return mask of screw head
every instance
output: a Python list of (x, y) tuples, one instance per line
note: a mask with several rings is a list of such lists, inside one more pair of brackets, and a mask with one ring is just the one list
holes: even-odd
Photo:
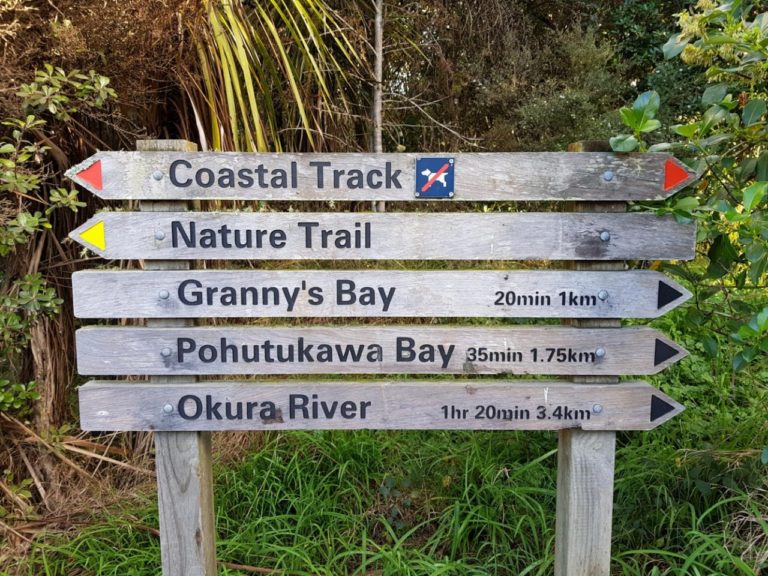
[(614, 178), (614, 172), (613, 172), (609, 170), (603, 173), (603, 179), (607, 182), (611, 182)]
[(600, 290), (598, 293), (598, 298), (603, 301), (607, 299), (608, 295), (608, 292), (605, 290)]
[(105, 417), (109, 415), (109, 412), (105, 410), (101, 410), (97, 412), (97, 416), (101, 417)]
[(606, 351), (604, 348), (600, 347), (595, 350), (595, 356), (598, 358), (604, 358), (606, 355)]
[(596, 414), (598, 414), (602, 412), (603, 408), (601, 404), (594, 404), (592, 408), (592, 412)]
[(601, 241), (602, 241), (606, 242), (610, 240), (611, 236), (609, 231), (601, 231), (599, 236)]
[(420, 197), (420, 192), (416, 191), (418, 192), (415, 192), (415, 197), (418, 197), (416, 198)]
[(163, 411), (165, 414), (169, 414), (173, 412), (173, 407), (171, 404), (167, 403), (163, 406)]
[(165, 239), (166, 235), (163, 231), (157, 231), (154, 233), (154, 237), (155, 239), (160, 241)]
[(154, 180), (159, 181), (163, 178), (163, 174), (161, 171), (157, 170), (152, 173), (152, 177)]
[(454, 192), (449, 192), (448, 195), (449, 198), (453, 198), (455, 194)]
[(158, 293), (159, 298), (164, 300), (169, 298), (169, 291), (164, 289)]
[(167, 347), (166, 347), (161, 350), (161, 356), (166, 357), (170, 357), (172, 353), (171, 349)]

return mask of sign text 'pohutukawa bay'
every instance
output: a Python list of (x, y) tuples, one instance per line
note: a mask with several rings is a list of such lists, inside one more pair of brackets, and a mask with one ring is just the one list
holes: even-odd
[(373, 270), (323, 271), (267, 270), (104, 271), (94, 270), (75, 273), (73, 279), (75, 316), (81, 318), (329, 317), (418, 317), (619, 318), (623, 317), (652, 318), (662, 315), (691, 298), (690, 292), (661, 273), (650, 271), (595, 272), (591, 271), (429, 271)]
[(397, 213), (371, 214), (349, 213), (254, 213), (232, 212), (193, 213), (105, 212), (95, 216), (70, 234), (75, 241), (109, 259), (221, 260), (242, 259), (325, 259), (346, 260), (427, 259), (450, 260), (601, 260), (646, 259), (652, 260), (689, 259), (694, 257), (694, 224), (679, 224), (672, 216), (661, 217), (650, 213), (602, 214), (566, 213), (475, 213), (455, 214)]
[(306, 327), (296, 328), (254, 327), (142, 328), (132, 327), (87, 327), (77, 331), (78, 368), (83, 375), (204, 375), (231, 374), (410, 373), (594, 375), (637, 375), (657, 373), (688, 353), (655, 330), (642, 327), (615, 329), (586, 329), (563, 327), (427, 327), (402, 325), (397, 327), (367, 326)]
[(662, 200), (696, 180), (696, 174), (668, 154), (557, 153), (479, 153), (444, 155), (407, 154), (266, 154), (240, 153), (100, 152), (69, 170), (66, 175), (100, 198), (157, 200), (186, 199), (296, 200), (378, 200), (401, 201), (419, 199), (492, 200), (582, 200), (603, 201)]
[(335, 382), (197, 382), (166, 384), (130, 382), (93, 381), (79, 388), (81, 427), (86, 430), (113, 431), (178, 431), (358, 429), (463, 429), (486, 430), (556, 430), (572, 428), (587, 430), (650, 430), (685, 410), (682, 406), (645, 382), (624, 382), (620, 385), (577, 384), (541, 381), (450, 381)]

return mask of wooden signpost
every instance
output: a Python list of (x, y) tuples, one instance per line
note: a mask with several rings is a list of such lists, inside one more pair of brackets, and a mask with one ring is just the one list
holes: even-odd
[(379, 270), (327, 271), (206, 270), (157, 272), (92, 270), (75, 273), (73, 277), (75, 316), (81, 318), (175, 318), (324, 317), (407, 317), (581, 318), (656, 318), (691, 298), (690, 292), (660, 273), (649, 271), (595, 272), (545, 271), (425, 271)]
[[(666, 199), (697, 178), (687, 167), (665, 154), (619, 155), (610, 153), (464, 154), (265, 154), (193, 153), (185, 142), (150, 141), (137, 152), (101, 152), (67, 172), (72, 179), (103, 199), (141, 199), (141, 212), (102, 212), (71, 233), (73, 239), (106, 259), (147, 259), (144, 271), (85, 271), (73, 275), (75, 314), (80, 318), (146, 318), (147, 327), (91, 326), (77, 330), (78, 366), (81, 374), (151, 376), (151, 381), (92, 381), (79, 389), (82, 428), (99, 431), (156, 430), (163, 575), (216, 574), (209, 430), (396, 429), (560, 430), (556, 576), (608, 576), (615, 430), (650, 430), (681, 412), (684, 407), (643, 381), (618, 382), (618, 375), (654, 374), (687, 355), (682, 348), (656, 331), (643, 327), (619, 328), (619, 317), (656, 318), (691, 298), (689, 291), (658, 272), (625, 270), (621, 260), (674, 260), (694, 258), (695, 226), (647, 213), (616, 213), (616, 202)], [(440, 213), (186, 212), (185, 201), (202, 199), (399, 201), (560, 200), (583, 203), (570, 213)], [(190, 260), (361, 260), (564, 260), (578, 262), (582, 270), (251, 270), (241, 263), (224, 270), (191, 270)], [(288, 318), (293, 317), (575, 318), (579, 327), (440, 325), (189, 326), (192, 318)], [(313, 374), (401, 374), (528, 375), (572, 376), (577, 382), (499, 379), (363, 381), (196, 381), (195, 376)]]

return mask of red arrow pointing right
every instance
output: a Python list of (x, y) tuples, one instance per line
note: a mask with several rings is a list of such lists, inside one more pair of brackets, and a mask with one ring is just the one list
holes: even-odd
[(667, 192), (691, 176), (684, 166), (683, 166), (676, 160), (671, 158), (666, 160), (664, 168), (664, 191)]

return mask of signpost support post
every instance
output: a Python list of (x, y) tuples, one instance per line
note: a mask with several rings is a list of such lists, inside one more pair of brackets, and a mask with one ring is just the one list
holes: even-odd
[[(574, 429), (559, 431), (559, 439), (557, 483), (555, 576), (609, 576), (610, 569), (616, 431), (597, 432)], [(571, 208), (576, 212), (622, 212), (627, 209), (624, 202), (576, 202)], [(582, 261), (568, 264), (573, 270), (608, 271), (625, 269), (622, 261)], [(622, 325), (620, 319), (581, 319), (568, 322), (576, 326), (587, 328), (617, 328)], [(569, 152), (586, 152), (609, 151), (602, 142), (579, 142), (569, 145)], [(584, 383), (619, 384), (618, 376), (582, 376), (572, 378), (573, 382)], [(607, 172), (602, 177), (610, 180), (611, 174)]]
[[(163, 576), (216, 576), (215, 533), (210, 432), (155, 432), (155, 439), (162, 569)], [(145, 140), (137, 142), (137, 150), (143, 152), (195, 152), (196, 144), (181, 140)], [(183, 201), (141, 201), (141, 211), (158, 212), (174, 212), (187, 210), (187, 203)], [(145, 261), (145, 270), (189, 270), (189, 261), (156, 261)], [(185, 319), (147, 319), (147, 327), (182, 327), (191, 325), (192, 321)], [(180, 381), (190, 381), (189, 377), (166, 376), (150, 378), (152, 383), (168, 384)]]

